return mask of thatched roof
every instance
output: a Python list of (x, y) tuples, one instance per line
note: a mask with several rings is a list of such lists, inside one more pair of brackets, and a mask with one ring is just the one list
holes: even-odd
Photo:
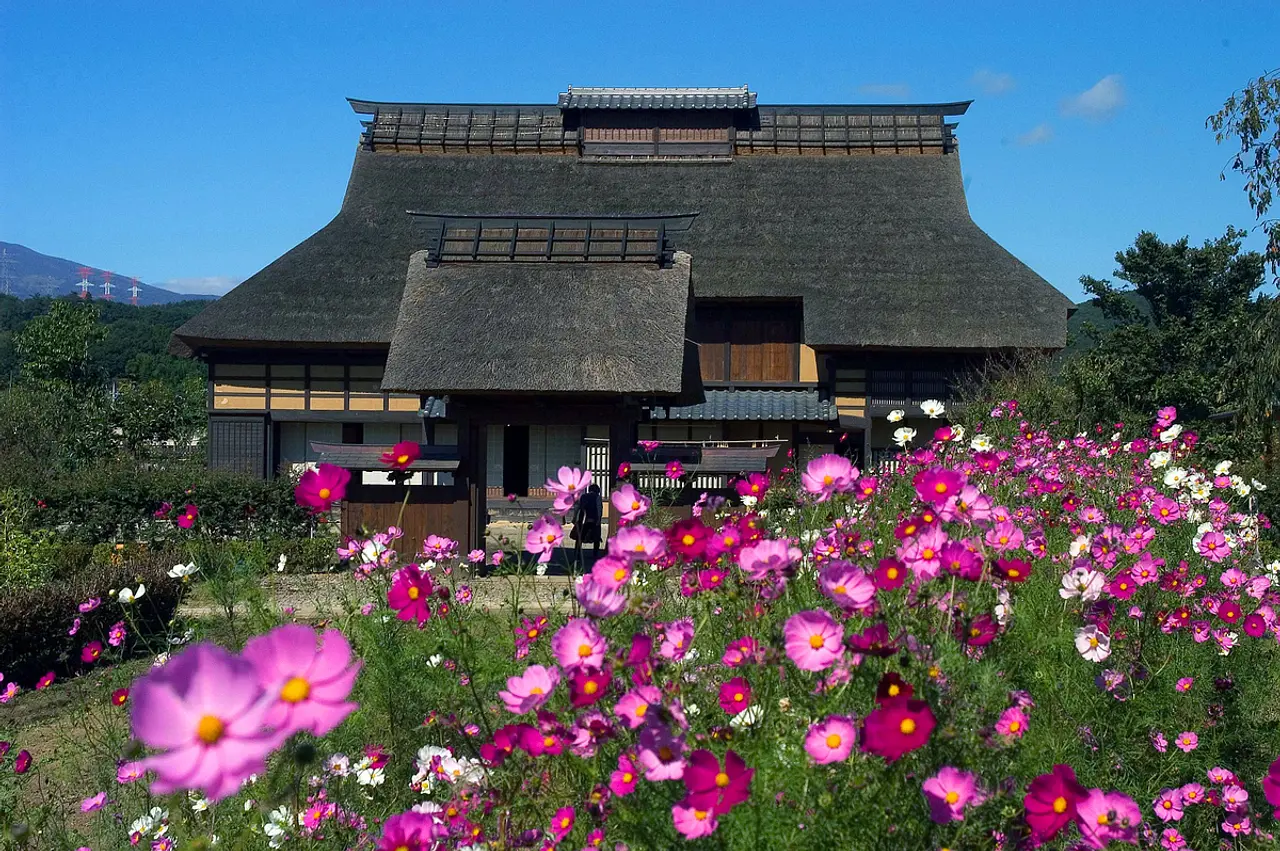
[[(995, 242), (971, 220), (964, 194), (958, 155), (775, 156), (748, 155), (717, 163), (666, 161), (625, 163), (588, 162), (562, 155), (401, 154), (359, 150), (340, 212), (333, 221), (177, 330), (174, 351), (212, 344), (298, 343), (338, 345), (389, 344), (396, 328), (410, 255), (426, 246), (424, 227), (405, 212), (411, 209), (463, 214), (642, 215), (673, 210), (700, 212), (694, 227), (675, 244), (693, 256), (692, 286), (698, 298), (802, 298), (805, 342), (813, 346), (962, 349), (1064, 347), (1069, 300)], [(441, 316), (459, 316), (460, 306), (421, 303), (434, 334), (442, 328)], [(538, 288), (508, 289), (517, 302)]]
[(677, 252), (669, 268), (643, 263), (533, 263), (489, 262), (428, 265), (426, 250), (413, 253), (383, 381), (384, 389), (425, 393), (508, 392), (583, 392), (672, 396), (682, 390), (690, 288), (690, 255)]

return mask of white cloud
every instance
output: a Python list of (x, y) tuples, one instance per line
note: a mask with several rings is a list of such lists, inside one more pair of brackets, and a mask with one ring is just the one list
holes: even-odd
[(1041, 123), (1025, 133), (1018, 136), (1015, 141), (1018, 146), (1032, 146), (1042, 144), (1050, 141), (1053, 137), (1053, 128), (1047, 123)]
[(202, 277), (187, 277), (170, 279), (159, 285), (166, 289), (179, 293), (209, 295), (223, 295), (240, 283), (244, 279), (230, 276), (204, 276)]
[(1126, 92), (1120, 75), (1112, 74), (1104, 77), (1086, 91), (1066, 99), (1061, 103), (1061, 111), (1065, 115), (1085, 118), (1091, 120), (1106, 120), (1126, 104)]
[(884, 83), (880, 84), (865, 84), (858, 87), (860, 93), (876, 97), (905, 99), (910, 96), (911, 89), (909, 85), (904, 83)]
[(991, 71), (987, 69), (978, 69), (971, 78), (971, 83), (979, 88), (986, 94), (994, 96), (1004, 94), (1016, 88), (1016, 82), (1011, 74)]

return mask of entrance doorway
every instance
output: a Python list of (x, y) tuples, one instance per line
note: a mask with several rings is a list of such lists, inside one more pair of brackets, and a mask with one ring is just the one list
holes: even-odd
[(508, 425), (504, 428), (503, 445), (502, 485), (504, 493), (526, 496), (529, 488), (529, 425)]

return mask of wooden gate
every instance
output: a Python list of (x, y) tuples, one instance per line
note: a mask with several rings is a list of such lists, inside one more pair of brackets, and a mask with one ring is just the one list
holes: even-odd
[(400, 488), (385, 486), (361, 486), (348, 490), (349, 499), (342, 503), (341, 529), (342, 535), (356, 537), (382, 531), (398, 522), (405, 534), (397, 547), (402, 562), (411, 561), (420, 550), (424, 539), (432, 534), (448, 537), (459, 542), (460, 556), (477, 546), (472, 535), (472, 508), (465, 489), (454, 486), (433, 486), (413, 487), (409, 501), (401, 513), (404, 491)]

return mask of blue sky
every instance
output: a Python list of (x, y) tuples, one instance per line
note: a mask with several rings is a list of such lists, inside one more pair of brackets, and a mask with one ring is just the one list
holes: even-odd
[(1217, 177), (1232, 151), (1216, 145), (1203, 120), (1249, 79), (1280, 64), (1280, 3), (936, 3), (893, 4), (711, 3), (609, 4), (501, 2), (423, 3), (34, 3), (0, 1), (0, 239), (187, 291), (222, 291), (276, 258), (331, 219), (341, 202), (360, 125), (343, 98), (477, 102), (551, 102), (566, 85), (748, 85), (766, 102), (833, 103), (976, 100), (958, 129), (971, 209), (976, 223), (1067, 294), (1078, 299), (1080, 274), (1110, 275), (1114, 254), (1143, 229), (1199, 241), (1253, 221), (1238, 180)]

